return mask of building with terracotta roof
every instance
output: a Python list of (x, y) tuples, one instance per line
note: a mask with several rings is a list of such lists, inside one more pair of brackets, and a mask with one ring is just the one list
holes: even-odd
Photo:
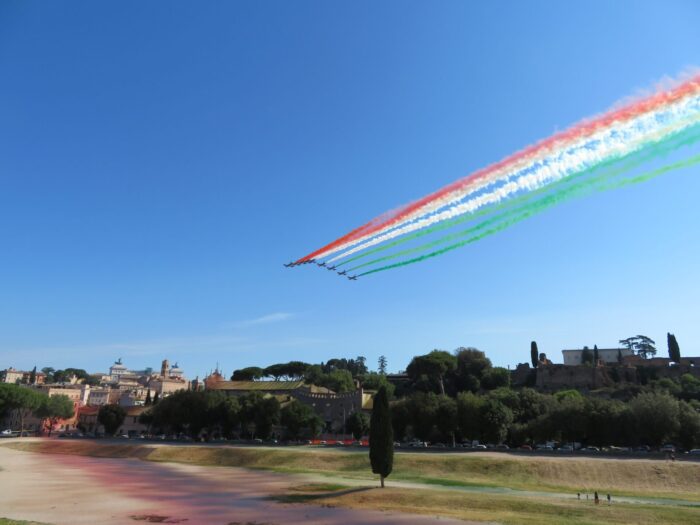
[[(25, 384), (29, 384), (32, 373), (31, 371), (24, 371), (15, 369), (12, 367), (7, 368), (7, 369), (0, 371), (0, 383), (5, 383), (16, 384), (20, 383)], [(47, 375), (42, 372), (36, 371), (34, 373), (34, 380), (33, 384), (43, 384)]]

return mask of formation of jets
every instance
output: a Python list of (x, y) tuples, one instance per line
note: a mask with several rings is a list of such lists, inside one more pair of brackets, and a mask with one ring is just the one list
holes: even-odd
[(300, 265), (307, 264), (316, 263), (315, 259), (311, 259), (309, 260), (300, 262), (296, 262), (292, 261), (288, 263), (284, 264), (284, 267), (292, 267)]
[(314, 259), (310, 259), (305, 261), (300, 262), (296, 262), (292, 261), (283, 265), (283, 266), (288, 268), (300, 265), (307, 264), (315, 264), (320, 267), (326, 267), (327, 270), (332, 271), (336, 271), (337, 274), (341, 276), (346, 276), (350, 280), (357, 280), (357, 275), (347, 275), (347, 270), (337, 271), (337, 265), (327, 266), (326, 262), (318, 262)]

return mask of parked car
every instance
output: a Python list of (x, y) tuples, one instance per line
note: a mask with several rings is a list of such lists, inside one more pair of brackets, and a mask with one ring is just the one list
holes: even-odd
[(574, 450), (573, 446), (569, 445), (564, 445), (556, 449), (560, 452), (573, 452)]
[(614, 453), (625, 453), (630, 451), (631, 450), (629, 447), (610, 446), (607, 450)]
[(500, 444), (496, 446), (497, 451), (498, 450), (508, 450), (511, 448), (506, 444)]
[(487, 446), (482, 444), (479, 444), (472, 447), (472, 448), (476, 450), (487, 450)]
[(700, 456), (700, 449), (691, 449), (689, 452), (690, 455), (695, 455)]
[(583, 452), (594, 453), (600, 452), (600, 448), (594, 446), (590, 446), (583, 449), (582, 450)]
[(672, 444), (666, 444), (660, 448), (660, 452), (669, 453), (674, 453), (676, 450), (674, 445)]
[(519, 447), (521, 450), (532, 451), (532, 447), (531, 446), (527, 444), (524, 444)]

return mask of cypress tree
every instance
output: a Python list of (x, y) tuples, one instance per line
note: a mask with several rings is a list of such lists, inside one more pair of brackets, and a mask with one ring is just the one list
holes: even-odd
[(668, 333), (667, 334), (668, 347), (669, 357), (673, 362), (680, 363), (681, 358), (679, 346), (677, 342), (674, 334)]
[(159, 399), (159, 394), (160, 393), (156, 392), (154, 397), (153, 400), (152, 404), (155, 405), (158, 403)]
[(381, 487), (384, 488), (384, 480), (392, 472), (394, 451), (393, 442), (393, 435), (392, 420), (385, 386), (381, 386), (374, 398), (373, 407), (370, 423), (369, 438), (369, 453), (372, 470), (373, 473), (380, 475)]
[(537, 369), (538, 363), (538, 349), (536, 341), (532, 341), (531, 344), (531, 358), (532, 366)]
[(150, 388), (147, 392), (147, 394), (145, 400), (145, 406), (150, 406), (152, 403), (151, 393)]
[(598, 365), (599, 357), (599, 353), (597, 345), (594, 345), (593, 358), (594, 362), (594, 366), (596, 366)]
[(592, 364), (593, 360), (593, 354), (590, 349), (586, 346), (584, 346), (581, 356), (581, 360), (582, 364)]

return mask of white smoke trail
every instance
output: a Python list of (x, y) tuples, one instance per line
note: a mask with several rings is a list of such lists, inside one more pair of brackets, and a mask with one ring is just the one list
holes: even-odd
[[(577, 172), (609, 159), (629, 154), (668, 135), (679, 132), (700, 121), (700, 97), (694, 97), (664, 109), (637, 117), (621, 126), (603, 131), (588, 139), (585, 143), (558, 153), (543, 160), (526, 173), (516, 177), (508, 176), (499, 181), (493, 181), (499, 186), (480, 195), (472, 197), (460, 204), (455, 201), (446, 203), (449, 207), (443, 211), (414, 221), (375, 236), (357, 245), (330, 259), (332, 263), (362, 250), (400, 236), (467, 213), (471, 213), (482, 207), (500, 202), (518, 192), (535, 190)], [(470, 191), (466, 196), (473, 195), (474, 191)]]

